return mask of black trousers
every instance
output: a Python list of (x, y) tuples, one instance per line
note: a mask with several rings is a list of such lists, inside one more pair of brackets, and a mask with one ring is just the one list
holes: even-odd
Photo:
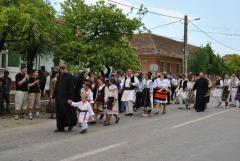
[(4, 96), (3, 98), (4, 94), (3, 92), (0, 92), (0, 112), (5, 112), (4, 105)]
[(171, 86), (171, 99), (174, 100), (175, 90), (176, 92), (176, 87), (175, 86)]
[(8, 111), (9, 110), (10, 98), (10, 93), (8, 92), (6, 93), (4, 93), (3, 98), (6, 104), (6, 110)]

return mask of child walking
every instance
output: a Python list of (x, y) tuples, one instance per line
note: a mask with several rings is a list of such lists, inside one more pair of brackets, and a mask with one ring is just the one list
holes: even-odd
[(68, 102), (71, 106), (76, 107), (77, 107), (78, 115), (78, 121), (82, 129), (81, 133), (83, 134), (87, 133), (88, 123), (89, 118), (91, 117), (93, 121), (93, 116), (95, 115), (93, 111), (90, 103), (89, 103), (87, 95), (82, 95), (81, 97), (82, 101), (78, 102), (73, 102), (69, 100)]

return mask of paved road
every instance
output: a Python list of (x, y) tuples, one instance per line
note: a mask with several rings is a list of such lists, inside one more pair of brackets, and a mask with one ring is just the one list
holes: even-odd
[(55, 122), (50, 120), (40, 124), (4, 130), (0, 129), (0, 161), (92, 161), (240, 161), (240, 108), (229, 109), (225, 110), (221, 108), (217, 109), (210, 106), (207, 111), (203, 113), (196, 113), (192, 110), (181, 110), (172, 105), (165, 116), (161, 115), (147, 118), (143, 118), (138, 114), (131, 118), (122, 116), (119, 124), (107, 127), (103, 127), (102, 123), (89, 127), (89, 133), (85, 135), (80, 135), (80, 129), (76, 128), (72, 133), (53, 133), (55, 126)]

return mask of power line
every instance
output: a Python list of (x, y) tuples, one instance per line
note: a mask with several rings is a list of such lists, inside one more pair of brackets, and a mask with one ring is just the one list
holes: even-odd
[[(212, 34), (222, 35), (227, 36), (240, 37), (240, 34), (224, 33), (220, 32), (215, 32), (205, 31), (205, 33)], [(190, 30), (188, 31), (195, 32), (200, 32), (202, 31), (196, 30)]]
[(178, 20), (173, 22), (172, 22), (158, 26), (150, 28), (149, 30), (151, 30), (163, 27), (173, 24), (174, 24), (181, 21), (182, 20)]
[[(182, 20), (183, 20), (183, 18), (169, 15), (164, 14), (160, 13), (159, 13), (152, 11), (147, 10), (148, 13), (154, 14), (166, 17), (171, 18)], [(135, 9), (139, 10), (141, 9), (134, 6), (132, 6), (118, 2), (111, 0), (107, 0), (110, 2), (121, 5), (127, 7), (132, 8), (130, 9)]]
[(237, 51), (240, 51), (240, 49), (237, 49), (225, 44), (218, 40), (209, 35), (209, 34), (200, 28), (195, 24), (191, 21), (188, 22), (190, 22), (202, 33), (214, 41), (223, 46), (226, 48)]

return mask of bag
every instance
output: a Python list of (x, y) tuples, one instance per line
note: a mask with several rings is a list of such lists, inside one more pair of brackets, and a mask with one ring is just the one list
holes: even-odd
[(107, 108), (108, 110), (112, 110), (113, 108), (114, 101), (114, 97), (109, 97), (107, 103)]

